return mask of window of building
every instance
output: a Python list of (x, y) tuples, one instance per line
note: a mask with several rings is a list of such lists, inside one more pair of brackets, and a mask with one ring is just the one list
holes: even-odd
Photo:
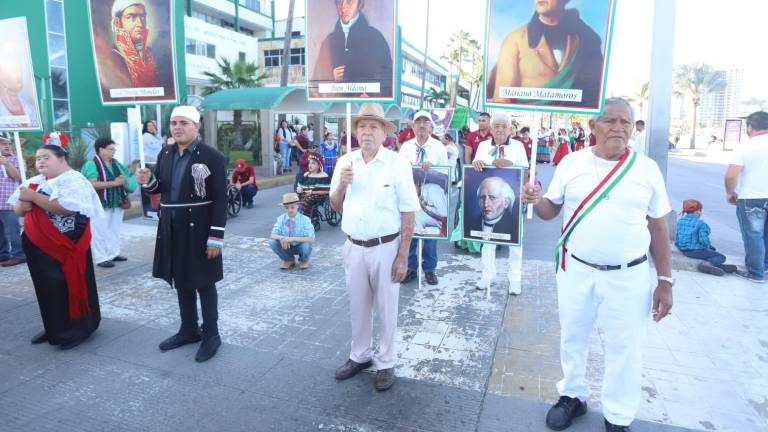
[(419, 97), (408, 94), (403, 93), (401, 99), (402, 104), (416, 107), (419, 106)]
[(281, 66), (282, 62), (282, 55), (283, 49), (274, 49), (272, 50), (264, 50), (264, 63), (265, 67), (277, 66)]
[(69, 131), (71, 127), (71, 118), (68, 79), (67, 51), (65, 35), (65, 18), (62, 0), (47, 0), (45, 4), (50, 80), (53, 111), (54, 129), (61, 131)]
[(301, 35), (301, 31), (297, 30), (298, 31), (292, 31), (292, 37), (300, 37)]
[(240, 5), (257, 12), (261, 12), (261, 1), (259, 0), (239, 0)]
[(215, 45), (206, 43), (205, 46), (205, 53), (206, 57), (213, 59), (217, 58), (216, 57), (216, 49)]
[(238, 59), (241, 61), (245, 62), (246, 60), (246, 53), (242, 52), (239, 52), (238, 55)]
[(290, 65), (305, 65), (305, 48), (291, 48), (290, 53)]

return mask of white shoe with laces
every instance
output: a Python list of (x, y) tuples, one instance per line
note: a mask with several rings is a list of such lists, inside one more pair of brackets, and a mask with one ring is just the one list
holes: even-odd
[(482, 291), (487, 289), (490, 287), (491, 281), (487, 279), (483, 278), (481, 278), (478, 282), (476, 286), (476, 289)]

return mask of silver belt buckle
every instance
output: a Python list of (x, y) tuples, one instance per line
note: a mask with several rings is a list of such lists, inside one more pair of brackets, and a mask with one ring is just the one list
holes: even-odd
[(598, 270), (603, 271), (607, 271), (609, 270), (609, 266), (607, 265), (597, 265), (595, 266)]

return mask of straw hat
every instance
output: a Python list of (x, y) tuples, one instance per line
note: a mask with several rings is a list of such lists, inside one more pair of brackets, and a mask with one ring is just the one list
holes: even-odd
[(301, 201), (296, 193), (287, 193), (282, 196), (282, 200), (280, 204), (282, 206), (299, 203), (297, 202)]
[(358, 121), (367, 119), (379, 121), (382, 125), (387, 133), (391, 133), (395, 131), (395, 126), (385, 118), (384, 112), (381, 104), (375, 103), (365, 103), (360, 106), (357, 114), (352, 119), (352, 128), (356, 129)]

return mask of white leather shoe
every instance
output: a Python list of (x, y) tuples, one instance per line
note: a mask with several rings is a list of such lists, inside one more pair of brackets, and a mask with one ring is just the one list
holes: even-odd
[(511, 281), (510, 279), (509, 284), (508, 293), (511, 295), (517, 295), (521, 294), (522, 290), (521, 289), (521, 281)]
[(476, 289), (479, 290), (485, 290), (489, 288), (491, 282), (489, 280), (482, 278), (477, 282)]

